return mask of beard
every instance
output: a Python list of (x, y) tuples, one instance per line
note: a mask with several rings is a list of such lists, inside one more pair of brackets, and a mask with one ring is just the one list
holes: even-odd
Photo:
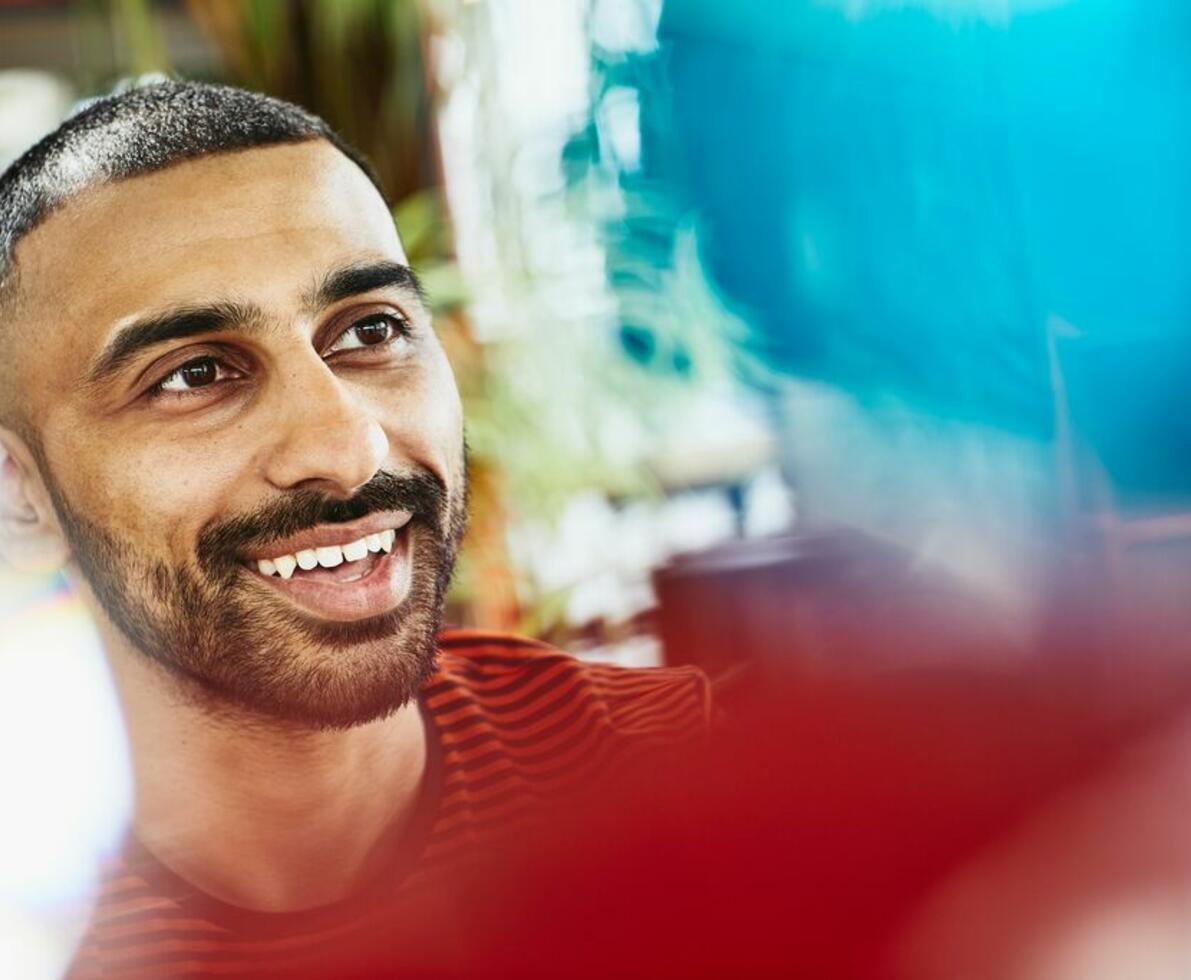
[[(336, 500), (310, 490), (295, 490), (249, 514), (209, 523), (199, 533), (194, 562), (178, 565), (144, 558), (133, 545), (80, 514), (46, 472), (46, 484), (79, 569), (107, 616), (137, 651), (166, 671), (186, 698), (215, 713), (234, 707), (257, 716), (316, 729), (344, 729), (386, 717), (417, 696), (437, 664), (437, 638), (446, 594), (466, 525), (467, 480), (454, 497), (431, 472), (420, 469), (403, 475), (380, 472), (348, 500)], [(328, 622), (301, 614), (257, 578), (243, 558), (244, 551), (321, 524), (341, 523), (391, 509), (409, 512), (407, 558), (411, 563), (410, 587), (401, 604), (386, 613), (352, 622)]]

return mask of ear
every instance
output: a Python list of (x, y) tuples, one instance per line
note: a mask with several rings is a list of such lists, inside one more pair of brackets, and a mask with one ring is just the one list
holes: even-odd
[(0, 428), (0, 563), (23, 572), (46, 574), (63, 568), (70, 561), (70, 553), (36, 463), (25, 442), (11, 430)]

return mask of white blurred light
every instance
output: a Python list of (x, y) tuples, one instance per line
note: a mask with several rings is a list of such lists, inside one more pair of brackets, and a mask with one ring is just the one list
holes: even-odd
[(608, 90), (601, 101), (599, 110), (600, 122), (600, 131), (621, 170), (628, 172), (637, 170), (640, 165), (640, 105), (637, 90), (623, 86), (617, 86)]
[(1100, 900), (1060, 927), (1049, 932), (1016, 975), (1028, 980), (1115, 980), (1126, 977), (1142, 980), (1161, 980), (1191, 976), (1191, 942), (1186, 925), (1189, 898), (1185, 889), (1122, 890), (1116, 894)]
[(0, 652), (0, 752), (6, 804), (0, 811), (0, 897), (44, 904), (76, 900), (90, 888), (100, 857), (114, 845), (127, 821), (131, 781), (120, 717), (102, 655), (84, 620), (62, 606), (56, 613), (8, 622)]
[(544, 3), (534, 0), (506, 0), (491, 6), (492, 41), (502, 57), (495, 64), (501, 108), (506, 112), (505, 124), (523, 141), (557, 132), (560, 120), (579, 116), (586, 110), (589, 87), (589, 64), (584, 25), (585, 7), (574, 0), (554, 0)]
[(662, 0), (596, 0), (591, 13), (590, 29), (593, 43), (609, 51), (647, 53), (657, 48), (657, 30), (661, 14)]
[(749, 538), (775, 534), (791, 529), (795, 519), (795, 501), (792, 493), (776, 466), (770, 466), (757, 475), (747, 487), (744, 520), (744, 532)]
[(128, 824), (131, 807), (131, 772), (119, 709), (98, 639), (79, 601), (47, 587), (31, 595), (28, 583), (4, 578), (0, 582), (0, 790), (5, 803), (0, 809), (0, 947), (19, 949), (25, 958), (19, 974), (8, 972), (4, 976), (54, 976), (70, 956), (70, 945), (82, 924), (79, 913), (92, 899), (102, 860), (115, 850)]
[(0, 170), (57, 126), (68, 113), (73, 102), (73, 94), (66, 84), (49, 73), (31, 70), (0, 70)]
[(706, 490), (684, 494), (672, 499), (660, 515), (665, 541), (671, 554), (696, 552), (730, 539), (736, 534), (737, 516), (725, 494), (717, 490)]
[(42, 920), (0, 902), (0, 962), (5, 980), (51, 980), (64, 974), (70, 958), (70, 942), (63, 939), (60, 932)]

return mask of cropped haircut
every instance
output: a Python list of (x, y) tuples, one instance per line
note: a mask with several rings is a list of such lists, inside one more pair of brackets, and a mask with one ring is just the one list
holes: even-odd
[(359, 166), (384, 197), (384, 191), (369, 163), (320, 118), (295, 105), (264, 95), (218, 84), (163, 80), (93, 101), (20, 156), (0, 176), (0, 423), (33, 437), (18, 405), (8, 345), (21, 274), (14, 253), (20, 241), (72, 198), (91, 187), (149, 174), (188, 160), (240, 150), (321, 139), (331, 143)]

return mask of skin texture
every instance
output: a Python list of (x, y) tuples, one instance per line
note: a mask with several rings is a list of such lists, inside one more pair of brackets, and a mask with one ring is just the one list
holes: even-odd
[[(218, 897), (254, 909), (293, 909), (330, 902), (357, 885), (381, 836), (412, 806), (425, 764), (425, 735), (409, 689), (425, 666), (437, 599), (462, 523), (466, 481), (460, 405), (454, 380), (423, 305), (408, 288), (386, 287), (311, 309), (308, 297), (328, 273), (352, 264), (406, 261), (385, 204), (360, 170), (326, 142), (313, 141), (200, 158), (160, 172), (88, 190), (33, 231), (17, 248), (21, 289), (12, 346), (25, 411), (41, 446), (3, 429), (3, 552), (24, 566), (63, 564), (95, 615), (120, 690), (137, 772), (137, 832), (165, 864)], [(410, 525), (412, 595), (386, 624), (369, 623), (357, 633), (306, 618), (242, 567), (201, 562), (203, 536), (234, 521), (286, 514), (291, 501), (344, 503), (382, 475), (419, 478), (442, 489), (438, 526), (425, 514)], [(165, 308), (217, 301), (253, 304), (262, 313), (248, 333), (234, 329), (166, 343), (135, 357), (103, 384), (87, 385), (87, 372), (122, 325)], [(353, 322), (380, 311), (408, 320), (410, 336), (388, 348), (338, 355), (331, 348)], [(147, 390), (189, 360), (204, 355), (228, 361), (220, 382), (178, 397), (147, 398)], [(176, 587), (188, 580), (208, 600), (184, 611), (207, 624), (185, 632)], [(221, 646), (218, 612), (231, 606), (240, 618), (234, 651)], [(387, 702), (373, 690), (352, 701), (379, 668), (393, 680)], [(116, 608), (120, 598), (153, 627), (138, 635)], [(273, 524), (257, 521), (253, 532), (263, 542)]]

